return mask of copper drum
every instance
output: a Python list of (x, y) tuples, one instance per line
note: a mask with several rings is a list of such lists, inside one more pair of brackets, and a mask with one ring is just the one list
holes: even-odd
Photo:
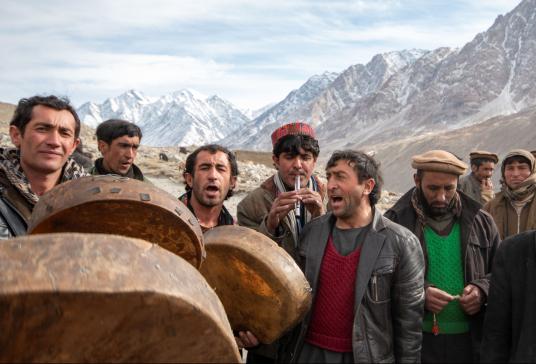
[(262, 343), (270, 344), (300, 322), (311, 306), (311, 288), (301, 270), (288, 253), (268, 237), (249, 228), (237, 226), (220, 226), (205, 232), (204, 238), (207, 258), (200, 270), (204, 277), (217, 293), (225, 308), (232, 328), (239, 331), (248, 330), (255, 334)]
[(114, 235), (67, 233), (59, 233), (20, 237), (0, 243), (0, 362), (239, 362), (238, 349), (222, 304), (200, 273), (183, 259), (154, 244), (138, 239)]
[(33, 211), (29, 225), (30, 234), (58, 232), (71, 232), (115, 234), (143, 239), (156, 244), (182, 257), (198, 268), (205, 256), (201, 229), (197, 220), (184, 204), (170, 194), (150, 184), (133, 179), (112, 175), (85, 177), (60, 184), (40, 198)]

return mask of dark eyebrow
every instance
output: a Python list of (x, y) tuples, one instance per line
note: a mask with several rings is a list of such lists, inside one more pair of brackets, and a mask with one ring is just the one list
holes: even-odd
[(46, 121), (39, 121), (37, 122), (36, 122), (35, 126), (37, 127), (42, 126), (49, 127), (49, 128), (53, 126), (54, 125), (50, 122)]

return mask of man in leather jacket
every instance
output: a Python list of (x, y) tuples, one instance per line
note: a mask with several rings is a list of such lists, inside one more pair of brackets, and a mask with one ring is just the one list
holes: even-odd
[(9, 131), (12, 142), (16, 148), (0, 148), (0, 239), (6, 239), (11, 237), (25, 234), (30, 216), (34, 206), (40, 196), (60, 183), (86, 175), (82, 167), (69, 157), (79, 143), (80, 121), (74, 109), (67, 99), (61, 99), (55, 96), (36, 96), (20, 100), (10, 123)]
[(404, 226), (415, 233), (421, 242), (426, 262), (425, 301), (425, 313), (423, 321), (423, 339), (421, 357), (422, 363), (469, 362), (479, 362), (479, 354), (485, 303), (488, 295), (491, 267), (494, 254), (499, 242), (499, 234), (491, 216), (479, 208), (479, 204), (458, 190), (458, 177), (465, 172), (467, 165), (451, 153), (440, 150), (432, 150), (412, 158), (412, 167), (418, 171), (414, 176), (416, 186), (403, 196), (384, 216)]
[(424, 259), (418, 240), (410, 231), (384, 218), (374, 207), (381, 194), (382, 179), (377, 161), (362, 152), (340, 151), (333, 154), (327, 164), (327, 191), (331, 211), (315, 219), (305, 226), (300, 242), (301, 265), (313, 291), (313, 306), (303, 322), (292, 360), (299, 362), (369, 363), (374, 362), (419, 362), (421, 339), (421, 326), (424, 301)]

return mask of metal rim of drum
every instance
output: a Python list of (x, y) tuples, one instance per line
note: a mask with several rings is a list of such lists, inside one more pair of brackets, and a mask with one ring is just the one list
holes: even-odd
[[(206, 255), (203, 243), (202, 231), (197, 220), (187, 207), (167, 192), (144, 182), (114, 175), (84, 177), (61, 184), (42, 196), (34, 208), (28, 230), (30, 234), (59, 232), (102, 233), (123, 235), (146, 240), (160, 245), (176, 254), (180, 255), (196, 267), (199, 268)], [(180, 236), (182, 239), (172, 239), (171, 236)], [(161, 234), (158, 240), (157, 232)], [(129, 218), (129, 214), (135, 218)]]

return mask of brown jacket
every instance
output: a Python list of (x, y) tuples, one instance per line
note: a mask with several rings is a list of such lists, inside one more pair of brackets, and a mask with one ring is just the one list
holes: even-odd
[(483, 209), (491, 214), (497, 226), (501, 239), (529, 230), (536, 229), (536, 198), (534, 198), (524, 206), (519, 216), (508, 198), (501, 192), (499, 192), (494, 199), (488, 202), (483, 208)]
[[(488, 296), (493, 258), (500, 241), (498, 232), (492, 217), (486, 212), (481, 209), (478, 203), (463, 193), (459, 192), (462, 205), (462, 212), (460, 218), (461, 242), (464, 278), (464, 285), (472, 284), (480, 288), (484, 295), (483, 304)], [(385, 213), (386, 217), (414, 232), (421, 242), (425, 258), (425, 263), (427, 268), (427, 260), (426, 247), (423, 243), (423, 231), (416, 231), (417, 217), (411, 202), (412, 188), (389, 210)], [(479, 348), (482, 335), (482, 327), (485, 311), (483, 305), (481, 310), (476, 314), (470, 317), (469, 321), (473, 347), (473, 355), (478, 361)], [(429, 285), (425, 281), (425, 286)]]
[[(249, 193), (237, 206), (237, 219), (239, 225), (251, 228), (267, 236), (276, 242), (282, 247), (297, 261), (298, 257), (297, 247), (299, 242), (294, 240), (291, 228), (285, 218), (281, 223), (282, 229), (282, 233), (277, 236), (272, 235), (268, 230), (266, 226), (266, 221), (272, 205), (276, 197), (277, 189), (274, 181), (273, 176), (262, 183), (261, 186)], [(315, 177), (319, 190), (323, 200), (325, 201), (325, 186)]]

